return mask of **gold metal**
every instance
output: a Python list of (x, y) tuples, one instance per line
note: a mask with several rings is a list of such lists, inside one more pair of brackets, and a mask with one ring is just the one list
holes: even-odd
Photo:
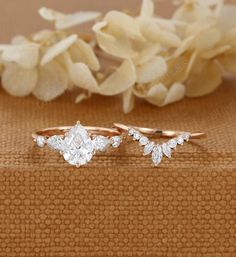
[[(176, 137), (184, 133), (183, 131), (164, 130), (159, 129), (155, 128), (149, 128), (133, 126), (128, 126), (124, 124), (116, 123), (114, 123), (114, 128), (118, 129), (121, 132), (127, 132), (129, 128), (133, 128), (144, 134), (152, 136), (163, 137), (167, 138), (171, 138)], [(206, 134), (201, 132), (193, 132), (195, 133), (190, 133), (190, 138), (194, 139), (198, 139), (206, 137)]]
[[(65, 134), (73, 127), (71, 126), (62, 126), (58, 127), (55, 127), (43, 129), (39, 130), (32, 134), (32, 138), (36, 140), (37, 136), (43, 136), (47, 138), (48, 138), (55, 135), (65, 136)], [(89, 133), (92, 136), (97, 135), (101, 135), (110, 137), (119, 135), (121, 134), (120, 131), (114, 128), (108, 128), (92, 126), (83, 126)]]

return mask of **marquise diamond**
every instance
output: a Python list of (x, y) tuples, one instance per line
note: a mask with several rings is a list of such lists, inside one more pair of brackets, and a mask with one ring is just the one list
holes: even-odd
[(56, 135), (54, 136), (53, 136), (49, 138), (48, 137), (47, 144), (51, 149), (60, 151), (63, 150), (63, 141), (62, 137)]
[(166, 143), (165, 142), (162, 146), (162, 150), (166, 157), (167, 156), (169, 158), (171, 158), (171, 150), (170, 146)]
[(183, 145), (184, 144), (184, 140), (183, 135), (181, 135), (177, 137), (177, 142), (179, 145)]
[(106, 150), (109, 146), (111, 143), (111, 142), (107, 137), (103, 136), (97, 136), (93, 139), (92, 143), (93, 141), (93, 146), (96, 151), (100, 151), (102, 152)]
[(155, 147), (154, 148), (152, 153), (152, 157), (153, 163), (156, 165), (154, 166), (158, 166), (160, 163), (163, 157), (162, 147), (158, 145)]
[(144, 154), (145, 156), (149, 154), (153, 151), (155, 145), (154, 142), (151, 142), (147, 144), (144, 148)]

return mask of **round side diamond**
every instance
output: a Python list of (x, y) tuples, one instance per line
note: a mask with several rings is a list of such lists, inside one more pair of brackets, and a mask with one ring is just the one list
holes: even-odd
[(149, 143), (149, 139), (147, 137), (143, 136), (142, 136), (139, 141), (140, 145), (144, 146), (148, 144)]
[(136, 129), (130, 128), (128, 130), (128, 134), (129, 136), (133, 136), (136, 131), (134, 130)]
[(175, 149), (177, 145), (178, 144), (176, 139), (172, 139), (170, 140), (169, 140), (167, 144), (168, 144), (170, 148)]
[(182, 136), (184, 140), (189, 141), (191, 134), (187, 132), (185, 132)]
[(133, 135), (133, 139), (138, 141), (138, 139), (139, 141), (142, 136), (139, 132), (135, 131), (135, 133)]
[(114, 148), (118, 148), (120, 145), (122, 141), (120, 136), (115, 136), (111, 138), (112, 146)]
[(45, 137), (41, 136), (37, 136), (36, 141), (37, 146), (41, 147), (45, 147), (44, 146), (46, 142), (46, 141)]

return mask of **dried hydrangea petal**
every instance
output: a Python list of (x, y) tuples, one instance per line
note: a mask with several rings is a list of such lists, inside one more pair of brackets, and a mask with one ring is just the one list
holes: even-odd
[(163, 84), (157, 84), (150, 88), (150, 89), (147, 94), (144, 98), (150, 103), (157, 106), (162, 106), (167, 94), (168, 90)]
[(127, 90), (123, 93), (123, 109), (124, 113), (128, 113), (132, 111), (134, 107), (135, 103), (135, 98), (133, 92), (133, 88), (131, 88)]
[(186, 89), (184, 85), (180, 83), (176, 83), (172, 85), (169, 89), (163, 104), (163, 106), (180, 100), (184, 98)]
[(46, 41), (50, 39), (55, 33), (54, 31), (46, 29), (42, 30), (40, 30), (40, 31), (32, 35), (33, 42), (34, 41), (40, 43), (44, 41)]
[(233, 73), (236, 73), (236, 52), (235, 54), (225, 55), (219, 57), (218, 60), (219, 62), (223, 67), (225, 71)]
[(54, 21), (59, 18), (63, 17), (64, 15), (61, 13), (52, 9), (45, 7), (41, 7), (38, 12), (40, 16), (44, 19), (48, 21)]
[(54, 59), (56, 57), (64, 52), (74, 44), (77, 40), (78, 36), (74, 34), (67, 37), (58, 42), (48, 49), (44, 55), (43, 56), (41, 60), (41, 65), (44, 65), (48, 63)]
[(66, 70), (59, 64), (55, 61), (53, 61), (43, 66), (40, 66), (38, 70), (39, 72), (38, 81), (36, 87), (33, 92), (34, 95), (39, 99), (45, 101), (49, 101), (54, 99), (62, 94), (66, 90), (68, 82), (68, 76)]
[(55, 26), (57, 30), (65, 29), (78, 25), (91, 21), (97, 18), (101, 15), (99, 12), (79, 12), (71, 14), (64, 14), (55, 10), (45, 7), (43, 7), (39, 9), (39, 15), (44, 19), (48, 21), (53, 21), (55, 22)]
[(96, 38), (99, 45), (101, 49), (107, 53), (112, 55), (113, 56), (123, 58), (132, 58), (136, 56), (137, 52), (133, 49), (129, 39), (127, 37), (123, 36), (115, 37), (112, 35), (106, 32), (106, 27), (108, 26), (107, 22), (103, 21), (101, 22), (96, 24), (93, 28), (93, 29), (96, 34)]
[(156, 56), (161, 50), (161, 45), (156, 43), (154, 44), (150, 43), (146, 45), (144, 49), (136, 54), (132, 59), (133, 62), (137, 65), (142, 65), (146, 63)]
[(124, 35), (132, 39), (141, 41), (145, 40), (142, 35), (139, 28), (139, 24), (136, 21), (136, 19), (124, 13), (117, 11), (111, 11), (106, 14), (106, 15), (104, 19), (107, 23), (108, 25), (109, 31), (112, 32), (111, 34), (116, 36), (117, 37), (123, 36)]
[(208, 94), (212, 92), (221, 84), (222, 80), (222, 72), (221, 68), (217, 63), (213, 62), (206, 62), (201, 68), (201, 73), (199, 74), (200, 73), (191, 74), (186, 85), (186, 95), (190, 97), (197, 97), (202, 96)]
[(99, 91), (98, 85), (97, 82), (92, 73), (86, 64), (80, 63), (72, 63), (68, 66), (70, 78), (73, 82), (74, 84), (80, 88), (87, 90), (93, 93), (98, 93)]
[(167, 70), (167, 66), (166, 62), (164, 58), (159, 56), (156, 56), (146, 63), (140, 66), (137, 66), (136, 70), (137, 74), (137, 82), (140, 83), (146, 83), (151, 82), (157, 79), (159, 79), (165, 74)]
[(60, 30), (62, 29), (66, 29), (82, 24), (92, 21), (98, 18), (101, 14), (100, 12), (95, 12), (89, 11), (87, 12), (79, 12), (72, 14), (66, 15), (62, 18), (56, 19), (55, 26), (56, 28)]
[(5, 68), (2, 74), (2, 86), (10, 95), (21, 97), (29, 95), (34, 89), (36, 85), (37, 81), (37, 71), (34, 67), (34, 69), (27, 69), (23, 68), (17, 64), (13, 63), (8, 63), (5, 67)]
[(153, 16), (154, 14), (154, 4), (152, 0), (143, 0), (142, 3), (140, 15), (141, 18), (149, 18)]
[(97, 71), (100, 69), (100, 65), (98, 60), (94, 52), (92, 47), (87, 43), (81, 39), (78, 39), (75, 43), (69, 50), (73, 62), (78, 63), (76, 62), (81, 62), (87, 65), (92, 70)]
[(202, 58), (209, 59), (217, 58), (219, 56), (223, 54), (232, 48), (231, 47), (230, 45), (223, 45), (225, 46), (220, 46), (207, 51), (202, 53), (201, 56)]
[(166, 47), (179, 47), (181, 43), (181, 39), (175, 34), (169, 31), (162, 30), (153, 20), (141, 20), (140, 23), (140, 28), (142, 33), (146, 39), (154, 43), (161, 43)]
[(221, 32), (216, 28), (209, 28), (211, 29), (204, 30), (197, 36), (194, 39), (192, 43), (193, 44), (192, 47), (193, 47), (199, 51), (207, 50), (207, 49), (209, 50), (216, 46), (216, 45), (221, 39)]
[(99, 93), (103, 95), (116, 95), (124, 92), (134, 85), (136, 80), (136, 75), (135, 68), (133, 64), (130, 60), (125, 60), (121, 65), (120, 67), (116, 69), (116, 71), (112, 74), (103, 82), (99, 85)]
[(30, 43), (30, 42), (25, 36), (21, 35), (16, 35), (18, 36), (14, 36), (11, 41), (11, 45), (17, 45)]
[(39, 45), (34, 43), (21, 43), (23, 44), (12, 45), (6, 46), (2, 53), (2, 60), (6, 62), (14, 62), (18, 64), (22, 67), (28, 69), (32, 68), (36, 66), (38, 62), (39, 50)]

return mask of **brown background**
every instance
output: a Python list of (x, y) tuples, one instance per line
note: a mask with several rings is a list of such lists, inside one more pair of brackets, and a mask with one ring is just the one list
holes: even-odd
[[(130, 115), (123, 115), (120, 98), (95, 97), (79, 105), (73, 104), (74, 94), (68, 94), (50, 103), (42, 103), (29, 96), (24, 99), (12, 98), (0, 89), (0, 120), (1, 124), (0, 145), (0, 257), (17, 256), (52, 256), (128, 256), (231, 257), (236, 257), (236, 222), (235, 213), (236, 193), (236, 145), (235, 126), (236, 88), (234, 79), (227, 79), (221, 87), (212, 95), (197, 99), (188, 99), (164, 108), (156, 108), (141, 101)], [(95, 158), (88, 166), (77, 169), (69, 166), (57, 155), (50, 151), (35, 148), (30, 138), (31, 132), (37, 128), (48, 126), (72, 124), (79, 119), (84, 124), (109, 126), (115, 121), (160, 128), (189, 130), (193, 131), (200, 130), (207, 132), (208, 138), (178, 148), (171, 161), (165, 159), (158, 168), (153, 168), (149, 157), (142, 157), (141, 149), (135, 142), (124, 145), (117, 151), (113, 150)], [(124, 9), (128, 7), (138, 11), (138, 1), (55, 1), (12, 1), (4, 1), (0, 0), (0, 40), (5, 43), (15, 34), (27, 34), (48, 26), (38, 18), (36, 11), (39, 6), (46, 5), (68, 12), (80, 9), (106, 10), (114, 8)], [(158, 12), (168, 15), (172, 10), (166, 1), (161, 1)]]

